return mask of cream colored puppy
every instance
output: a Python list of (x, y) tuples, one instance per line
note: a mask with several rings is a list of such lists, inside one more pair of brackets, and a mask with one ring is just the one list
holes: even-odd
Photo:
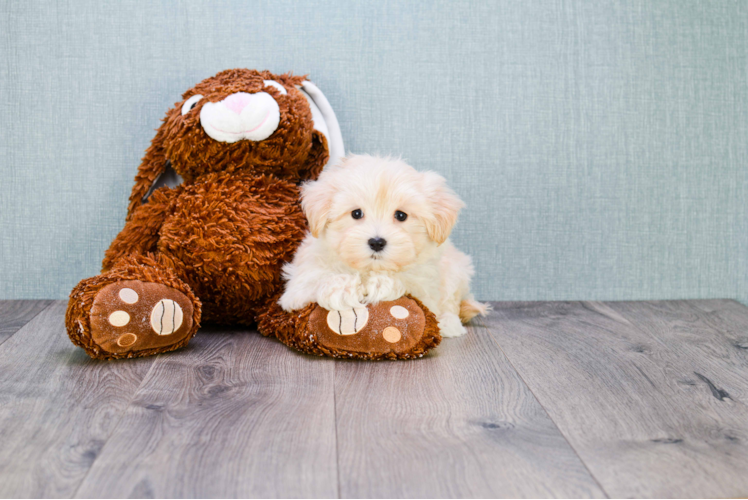
[(444, 178), (433, 172), (419, 172), (402, 161), (358, 155), (343, 160), (341, 164), (325, 170), (316, 181), (302, 186), (302, 206), (311, 229), (291, 261), (284, 268), (286, 290), (279, 302), (285, 311), (297, 310), (315, 302), (329, 310), (342, 310), (395, 299), (409, 293), (420, 300), (437, 316), (442, 337), (454, 337), (467, 333), (462, 323), (487, 312), (487, 306), (474, 300), (469, 289), (473, 269), (470, 257), (456, 249), (448, 239), (463, 203), (447, 185)]

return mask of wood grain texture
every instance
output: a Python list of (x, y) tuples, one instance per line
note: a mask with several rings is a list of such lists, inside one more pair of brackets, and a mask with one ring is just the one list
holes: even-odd
[(133, 400), (115, 433), (106, 444), (88, 476), (77, 493), (77, 497), (335, 497), (337, 493), (333, 380), (333, 360), (302, 355), (273, 340), (252, 332), (203, 329), (185, 349), (159, 357)]
[(0, 303), (0, 345), (4, 342), (17, 331), (53, 302), (49, 300), (2, 300)]
[(728, 369), (721, 373), (719, 382), (723, 385), (722, 390), (726, 390), (730, 399), (748, 406), (748, 377), (745, 370), (748, 365), (748, 307), (733, 300), (694, 300), (682, 302), (689, 308), (693, 309), (701, 322), (713, 331), (714, 343), (718, 350), (706, 350), (701, 353), (704, 358), (718, 357), (722, 363), (727, 365)]
[(335, 367), (339, 475), (341, 497), (593, 497), (604, 495), (585, 467), (511, 366), (484, 327), (472, 327), (466, 337), (445, 340), (433, 354), (421, 360), (409, 362), (338, 362)]
[(66, 302), (60, 301), (50, 305), (0, 346), (0, 459), (0, 497), (72, 497), (115, 426), (153, 359), (106, 362), (92, 360), (70, 342), (63, 325)]
[(432, 356), (413, 362), (348, 362), (304, 356), (251, 332), (203, 329), (186, 349), (158, 357), (110, 362), (92, 360), (68, 341), (63, 324), (65, 302), (0, 301), (0, 331), (11, 332), (0, 348), (0, 497), (255, 497), (471, 497), (492, 496), (739, 497), (748, 495), (748, 308), (730, 300), (648, 302), (497, 303), (485, 327), (474, 326), (467, 337), (445, 340)]
[(722, 384), (728, 379), (737, 395), (740, 375), (745, 382), (745, 364), (736, 352), (728, 352), (727, 341), (718, 341), (718, 332), (710, 331), (703, 314), (683, 303), (613, 303), (576, 302), (572, 303), (497, 303), (487, 323), (507, 356), (607, 493), (615, 497), (732, 497), (748, 495), (748, 411), (744, 403), (725, 396)]
[(703, 300), (699, 301), (661, 301), (609, 303), (610, 307), (619, 312), (647, 335), (663, 343), (682, 360), (678, 365), (690, 368), (692, 382), (703, 391), (713, 394), (716, 399), (723, 403), (728, 400), (728, 405), (716, 404), (715, 412), (734, 407), (729, 402), (740, 403), (739, 407), (748, 407), (748, 308), (730, 300)]

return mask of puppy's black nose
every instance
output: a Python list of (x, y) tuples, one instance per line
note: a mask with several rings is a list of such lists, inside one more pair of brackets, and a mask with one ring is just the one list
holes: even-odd
[(387, 243), (386, 240), (380, 237), (375, 237), (377, 238), (372, 238), (368, 240), (368, 244), (370, 248), (376, 252), (383, 250)]

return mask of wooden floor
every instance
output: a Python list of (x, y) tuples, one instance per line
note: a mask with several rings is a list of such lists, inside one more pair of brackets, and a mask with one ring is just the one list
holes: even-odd
[(203, 329), (186, 349), (156, 357), (110, 362), (93, 361), (70, 343), (63, 328), (64, 301), (0, 301), (0, 497), (748, 497), (748, 308), (729, 300), (698, 301), (638, 302), (495, 303), (492, 315), (472, 327), (466, 337), (445, 340), (433, 354), (418, 361), (378, 362), (337, 361), (301, 355), (255, 333), (238, 330)]

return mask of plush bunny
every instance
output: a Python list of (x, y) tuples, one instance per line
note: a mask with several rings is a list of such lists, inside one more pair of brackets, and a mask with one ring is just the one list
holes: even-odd
[(93, 357), (106, 359), (138, 357), (170, 351), (186, 345), (197, 332), (201, 321), (258, 326), (262, 333), (308, 353), (365, 358), (408, 358), (420, 356), (441, 340), (432, 313), (411, 298), (399, 299), (414, 312), (400, 342), (381, 342), (382, 332), (374, 329), (379, 317), (387, 324), (392, 303), (369, 308), (372, 320), (366, 330), (351, 336), (332, 330), (326, 319), (329, 313), (314, 304), (298, 314), (285, 313), (276, 305), (282, 288), (281, 266), (290, 260), (308, 228), (299, 201), (299, 183), (316, 178), (328, 162), (336, 162), (343, 154), (342, 138), (334, 113), (321, 91), (303, 77), (244, 69), (226, 70), (195, 85), (166, 115), (140, 165), (130, 199), (126, 223), (105, 254), (102, 274), (82, 281), (72, 290), (66, 316), (66, 327), (71, 340)]

